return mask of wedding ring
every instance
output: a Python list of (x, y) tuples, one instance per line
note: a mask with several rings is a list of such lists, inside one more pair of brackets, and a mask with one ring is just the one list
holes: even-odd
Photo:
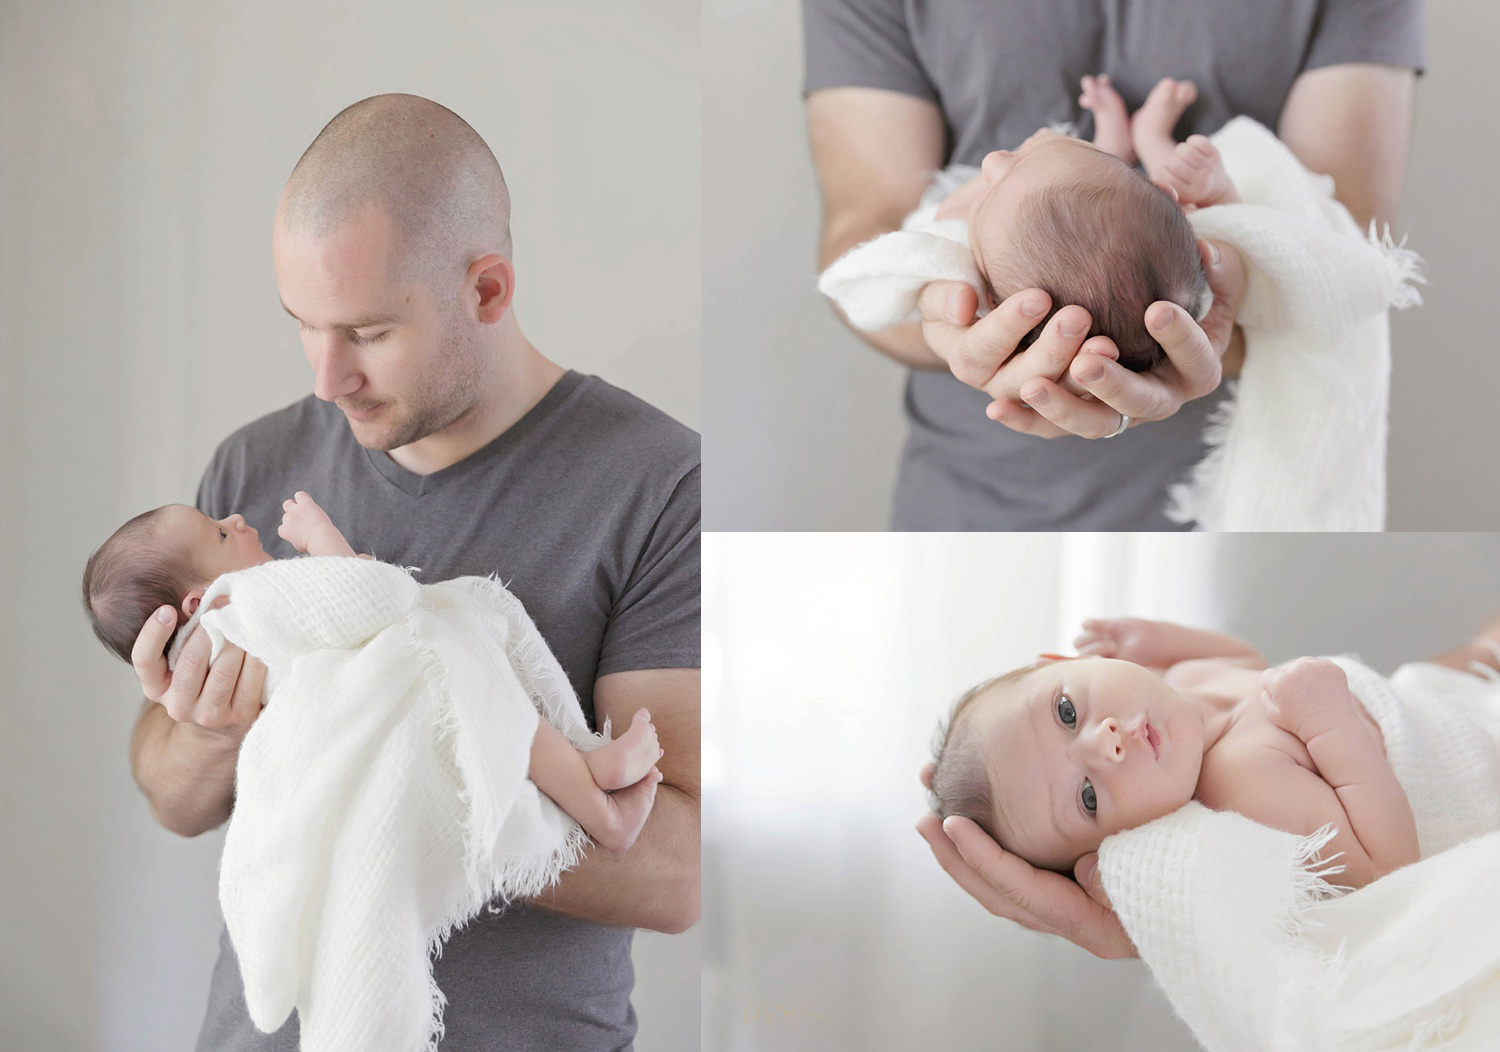
[(1108, 438), (1113, 438), (1118, 436), (1126, 430), (1131, 422), (1131, 418), (1127, 415), (1121, 414), (1121, 419), (1118, 427), (1113, 432), (1103, 437)]

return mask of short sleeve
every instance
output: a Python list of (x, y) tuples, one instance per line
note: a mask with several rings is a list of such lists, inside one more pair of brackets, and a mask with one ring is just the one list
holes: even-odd
[(1425, 69), (1426, 49), (1425, 0), (1323, 0), (1303, 69), (1308, 70), (1346, 63), (1372, 63), (1409, 67), (1420, 73)]
[(939, 95), (918, 59), (906, 17), (904, 0), (803, 0), (803, 22), (806, 70), (804, 94), (833, 87), (864, 87), (895, 91), (938, 103)]
[(596, 677), (627, 670), (699, 667), (701, 662), (700, 593), (701, 466), (694, 466), (678, 483), (652, 527), (622, 591), (610, 613), (601, 648)]

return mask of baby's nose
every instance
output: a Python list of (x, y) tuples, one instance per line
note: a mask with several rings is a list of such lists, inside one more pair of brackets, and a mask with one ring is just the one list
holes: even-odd
[(1094, 748), (1097, 754), (1106, 762), (1119, 762), (1125, 755), (1118, 721), (1112, 717), (1107, 717), (1096, 725)]

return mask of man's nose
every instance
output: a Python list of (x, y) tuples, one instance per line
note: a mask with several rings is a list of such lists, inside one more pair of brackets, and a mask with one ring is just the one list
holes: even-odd
[(338, 333), (309, 336), (307, 353), (315, 375), (314, 395), (321, 400), (332, 402), (357, 390), (362, 382), (356, 370), (352, 368)]

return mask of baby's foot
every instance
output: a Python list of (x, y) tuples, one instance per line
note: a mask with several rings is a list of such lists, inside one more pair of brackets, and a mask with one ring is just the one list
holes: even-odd
[(645, 708), (641, 708), (635, 715), (629, 728), (620, 737), (583, 754), (597, 786), (606, 792), (636, 785), (653, 767), (663, 754), (655, 729)]
[(663, 776), (653, 765), (635, 784), (608, 794), (603, 828), (584, 828), (597, 843), (611, 852), (624, 852), (633, 845), (645, 823), (654, 804), (657, 788)]
[(1132, 145), (1130, 120), (1123, 99), (1113, 87), (1107, 74), (1084, 76), (1081, 81), (1080, 106), (1093, 114), (1095, 125), (1093, 140), (1095, 146), (1128, 162), (1135, 163), (1135, 152)]
[(1192, 81), (1163, 78), (1154, 87), (1143, 104), (1131, 118), (1131, 135), (1135, 153), (1152, 179), (1162, 178), (1162, 171), (1175, 146), (1174, 129), (1183, 113), (1197, 98), (1196, 88)]
[(1203, 207), (1240, 201), (1236, 190), (1224, 167), (1219, 152), (1209, 139), (1201, 135), (1194, 135), (1175, 147), (1157, 180), (1175, 190), (1181, 203), (1188, 207)]

